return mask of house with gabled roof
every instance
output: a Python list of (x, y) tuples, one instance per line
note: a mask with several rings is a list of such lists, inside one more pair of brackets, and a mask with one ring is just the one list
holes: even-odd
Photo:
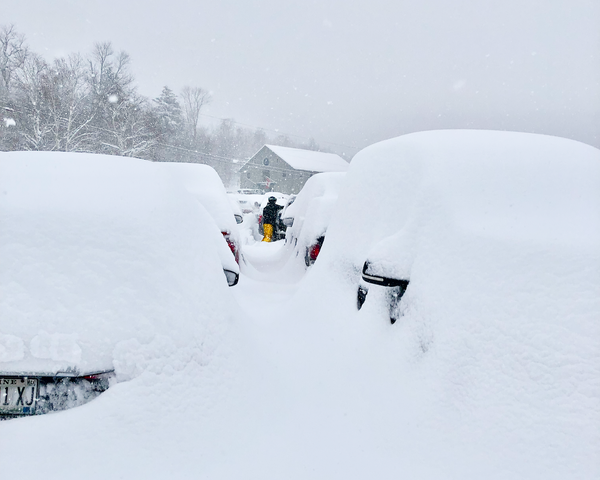
[(265, 145), (239, 169), (241, 189), (249, 188), (254, 189), (258, 188), (267, 191), (275, 191), (290, 194), (297, 194), (312, 175), (324, 172), (344, 172), (348, 170), (349, 163), (336, 154), (294, 148), (269, 145)]

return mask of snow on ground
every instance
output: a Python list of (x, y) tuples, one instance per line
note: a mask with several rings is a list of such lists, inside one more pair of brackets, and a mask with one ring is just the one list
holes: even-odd
[[(23, 465), (50, 478), (360, 479), (596, 479), (600, 473), (600, 357), (598, 321), (600, 314), (599, 196), (600, 162), (598, 150), (563, 139), (493, 132), (432, 132), (405, 136), (367, 148), (352, 161), (319, 259), (299, 282), (289, 268), (282, 242), (245, 244), (240, 284), (227, 291), (227, 307), (199, 314), (217, 341), (199, 345), (200, 359), (167, 344), (154, 343), (153, 350), (171, 352), (161, 370), (142, 368), (132, 380), (118, 384), (89, 404), (64, 412), (0, 423), (0, 459), (7, 479), (22, 474)], [(404, 317), (390, 326), (382, 287), (372, 287), (361, 311), (355, 309), (360, 266), (366, 258), (387, 259), (389, 266), (410, 274), (411, 283), (403, 300)], [(389, 247), (396, 242), (408, 255)]]

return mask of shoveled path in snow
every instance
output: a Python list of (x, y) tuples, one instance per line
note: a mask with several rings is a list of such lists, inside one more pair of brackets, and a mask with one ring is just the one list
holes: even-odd
[(297, 290), (298, 283), (288, 276), (282, 275), (281, 270), (285, 263), (284, 241), (272, 242), (274, 243), (260, 242), (245, 246), (242, 264), (242, 276), (240, 282), (232, 291), (246, 315), (255, 320), (268, 317), (276, 318), (285, 314), (286, 303)]
[(237, 428), (252, 436), (219, 471), (219, 478), (235, 478), (242, 470), (247, 478), (325, 479), (330, 478), (396, 478), (399, 471), (405, 471), (416, 461), (438, 479), (436, 468), (422, 453), (431, 451), (418, 440), (408, 443), (396, 436), (407, 420), (406, 413), (415, 410), (410, 405), (420, 395), (405, 395), (399, 385), (411, 384), (409, 380), (399, 381), (402, 376), (385, 365), (392, 342), (374, 347), (373, 329), (363, 324), (353, 328), (347, 322), (353, 306), (335, 304), (319, 298), (310, 304), (302, 301), (303, 295), (295, 295), (311, 278), (298, 276), (298, 270), (288, 263), (282, 241), (270, 244), (261, 243), (245, 246), (246, 263), (239, 285), (232, 289), (243, 313), (238, 324), (245, 337), (248, 379), (236, 394), (239, 404), (231, 409), (242, 412)]

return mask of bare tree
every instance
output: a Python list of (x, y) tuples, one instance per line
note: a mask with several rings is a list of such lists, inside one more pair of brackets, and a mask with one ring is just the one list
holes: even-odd
[(150, 154), (153, 148), (156, 144), (156, 140), (152, 134), (148, 125), (150, 114), (150, 109), (145, 98), (133, 94), (131, 97), (118, 103), (111, 111), (110, 123), (106, 132), (101, 142), (101, 145), (106, 153), (124, 156), (138, 157), (142, 158)]
[(92, 92), (96, 96), (96, 100), (102, 105), (110, 103), (114, 104), (116, 100), (122, 99), (133, 91), (132, 83), (133, 79), (128, 70), (130, 63), (130, 57), (126, 52), (122, 51), (116, 54), (110, 42), (104, 42), (95, 44), (91, 58), (88, 62), (89, 68), (89, 74), (88, 79)]
[(185, 122), (190, 135), (192, 146), (196, 143), (197, 130), (200, 112), (203, 106), (210, 103), (211, 97), (209, 92), (199, 87), (193, 87), (185, 86), (182, 90), (181, 96), (182, 98)]
[(24, 148), (31, 150), (47, 150), (52, 149), (52, 127), (49, 121), (49, 112), (47, 103), (44, 98), (48, 69), (47, 63), (38, 54), (30, 54), (20, 69), (16, 71), (15, 80), (16, 100), (18, 104), (18, 111), (16, 111), (18, 122), (19, 132), (25, 143)]
[(125, 52), (115, 53), (110, 42), (96, 44), (89, 64), (88, 80), (95, 117), (93, 128), (96, 132), (99, 153), (104, 153), (128, 156), (142, 156), (150, 151), (156, 142), (153, 138), (149, 126), (149, 107), (144, 99), (136, 93), (133, 83), (133, 78), (129, 72), (130, 56)]
[(94, 133), (90, 126), (96, 116), (91, 104), (89, 88), (85, 80), (85, 63), (79, 54), (74, 54), (65, 59), (56, 59), (47, 75), (45, 98), (49, 111), (55, 150), (68, 151), (91, 151)]
[(14, 24), (0, 27), (0, 99), (9, 95), (12, 84), (13, 76), (16, 70), (22, 67), (28, 54), (28, 49), (25, 43), (25, 38), (22, 34), (18, 34), (15, 30)]
[(15, 101), (12, 92), (15, 72), (22, 67), (28, 54), (28, 50), (25, 44), (24, 36), (16, 32), (13, 24), (6, 26), (0, 26), (0, 150), (11, 150), (19, 148), (20, 138), (15, 121), (16, 114)]

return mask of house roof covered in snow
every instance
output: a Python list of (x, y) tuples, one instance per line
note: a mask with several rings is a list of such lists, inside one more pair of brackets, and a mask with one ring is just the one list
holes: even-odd
[(301, 170), (319, 172), (343, 172), (347, 171), (349, 164), (338, 155), (331, 153), (326, 153), (308, 150), (270, 145), (264, 145), (269, 149), (296, 170)]

